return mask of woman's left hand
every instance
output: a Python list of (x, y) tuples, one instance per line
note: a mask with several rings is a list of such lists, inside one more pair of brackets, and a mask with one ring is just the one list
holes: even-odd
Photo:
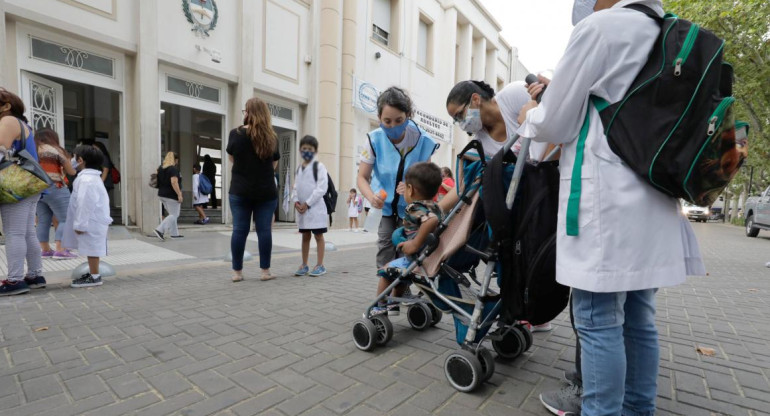
[(400, 181), (396, 189), (396, 193), (400, 195), (404, 195), (406, 188), (406, 186), (404, 182), (402, 181), (401, 183)]

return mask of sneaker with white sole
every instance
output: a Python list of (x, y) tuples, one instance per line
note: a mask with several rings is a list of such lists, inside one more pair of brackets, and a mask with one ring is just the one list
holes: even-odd
[(557, 391), (550, 391), (540, 394), (540, 400), (547, 410), (558, 416), (578, 416), (581, 414), (582, 400), (582, 388), (574, 385), (568, 385)]
[(322, 265), (318, 265), (308, 274), (313, 277), (318, 277), (323, 275), (327, 273), (327, 272), (326, 268)]
[(8, 280), (3, 280), (5, 281), (0, 282), (0, 296), (9, 296), (22, 294), (27, 293), (31, 290), (24, 280), (12, 282)]
[(155, 235), (159, 240), (164, 241), (165, 241), (164, 233), (157, 230), (153, 230)]
[(103, 283), (101, 276), (94, 277), (90, 273), (86, 273), (79, 278), (72, 281), (71, 283), (71, 287), (76, 288), (88, 287), (101, 286)]
[(32, 277), (25, 277), (24, 280), (28, 287), (32, 289), (42, 289), (46, 287), (46, 281), (44, 277), (42, 276), (36, 276)]

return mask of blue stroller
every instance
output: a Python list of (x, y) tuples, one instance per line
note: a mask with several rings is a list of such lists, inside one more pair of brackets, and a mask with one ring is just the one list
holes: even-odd
[[(516, 358), (532, 346), (532, 336), (528, 327), (518, 322), (504, 323), (499, 320), (502, 303), (500, 295), (490, 288), (493, 278), (497, 278), (497, 254), (490, 245), (490, 231), (485, 221), (479, 201), (485, 164), (481, 143), (473, 139), (458, 157), (457, 166), (459, 201), (442, 221), (406, 269), (394, 276), (391, 285), (369, 304), (362, 317), (353, 324), (353, 339), (357, 348), (366, 351), (388, 344), (393, 335), (393, 327), (387, 315), (373, 313), (373, 308), (382, 300), (392, 303), (401, 303), (407, 306), (407, 319), (413, 329), (420, 331), (439, 323), (444, 312), (452, 313), (456, 331), (456, 339), (461, 348), (449, 354), (444, 363), (445, 375), (452, 386), (459, 391), (470, 392), (493, 376), (495, 362), (492, 353), (482, 345), (483, 341), (489, 339), (499, 358), (511, 360)], [(420, 295), (400, 298), (388, 296), (392, 289), (403, 283), (414, 283), (421, 291)], [(480, 281), (475, 270), (481, 259), (487, 264)], [(508, 150), (518, 137), (507, 141), (504, 151)], [(515, 171), (512, 186), (518, 183)], [(489, 332), (496, 323), (498, 328)]]

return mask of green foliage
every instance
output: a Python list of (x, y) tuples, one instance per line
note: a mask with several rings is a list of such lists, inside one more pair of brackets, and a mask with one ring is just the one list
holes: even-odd
[[(754, 189), (764, 188), (770, 181), (770, 0), (663, 0), (666, 10), (676, 14), (682, 18), (692, 21), (713, 32), (726, 41), (725, 60), (733, 65), (735, 74), (734, 96), (737, 100), (737, 118), (750, 123), (748, 166), (754, 166)], [(731, 188), (737, 194), (749, 183), (749, 169), (743, 169), (744, 172), (736, 177)]]

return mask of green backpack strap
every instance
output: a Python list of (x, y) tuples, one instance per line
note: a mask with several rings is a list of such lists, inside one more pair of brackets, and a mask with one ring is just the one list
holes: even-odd
[[(581, 128), (576, 147), (576, 154), (572, 172), (566, 217), (567, 236), (579, 236), (579, 229), (578, 220), (581, 194), (582, 190), (582, 168), (584, 157), (584, 149), (590, 126), (590, 119), (591, 107), (589, 106), (586, 111), (584, 122)], [(604, 99), (594, 96), (590, 96), (589, 101), (599, 112), (609, 107), (609, 103)]]

